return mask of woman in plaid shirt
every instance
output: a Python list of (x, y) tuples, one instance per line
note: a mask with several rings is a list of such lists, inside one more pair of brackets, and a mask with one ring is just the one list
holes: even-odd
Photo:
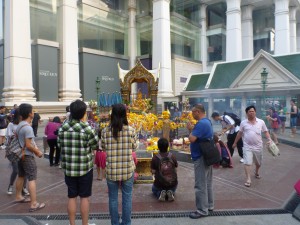
[(135, 166), (131, 151), (135, 151), (137, 147), (137, 137), (134, 128), (130, 127), (128, 123), (125, 105), (121, 104), (112, 105), (111, 125), (102, 131), (102, 147), (105, 152), (106, 150), (106, 160), (107, 164), (106, 171), (106, 176), (109, 193), (109, 208), (111, 219), (111, 225), (119, 225), (118, 204), (118, 190), (120, 184), (122, 191), (122, 224), (127, 225), (131, 225), (132, 197), (132, 192), (134, 177), (133, 177)]

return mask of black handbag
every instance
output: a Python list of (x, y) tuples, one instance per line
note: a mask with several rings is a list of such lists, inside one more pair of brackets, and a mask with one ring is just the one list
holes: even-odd
[(221, 158), (220, 153), (216, 145), (213, 140), (214, 139), (207, 139), (205, 140), (201, 140), (199, 144), (200, 144), (200, 150), (204, 159), (204, 161), (207, 166), (211, 166), (212, 165), (220, 162)]

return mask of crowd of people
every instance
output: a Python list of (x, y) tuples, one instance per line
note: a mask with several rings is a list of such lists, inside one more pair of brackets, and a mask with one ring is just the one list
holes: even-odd
[[(64, 173), (68, 199), (67, 208), (70, 224), (75, 225), (75, 221), (77, 206), (77, 198), (80, 198), (80, 211), (83, 224), (88, 224), (89, 210), (89, 198), (92, 194), (93, 173), (94, 163), (97, 167), (97, 180), (106, 179), (109, 199), (109, 210), (112, 224), (127, 224), (131, 224), (132, 198), (132, 193), (135, 174), (136, 159), (135, 152), (138, 147), (138, 136), (133, 128), (128, 123), (126, 106), (122, 104), (113, 105), (110, 117), (110, 125), (102, 130), (97, 131), (88, 124), (87, 106), (82, 100), (75, 100), (66, 109), (67, 113), (64, 122), (57, 116), (47, 123), (44, 131), (50, 148), (49, 159), (50, 166), (56, 166), (60, 165)], [(251, 187), (251, 172), (252, 164), (255, 164), (254, 178), (261, 179), (260, 170), (262, 163), (262, 154), (263, 146), (262, 133), (264, 133), (268, 141), (271, 142), (271, 136), (264, 121), (256, 117), (256, 106), (248, 106), (245, 110), (247, 118), (241, 121), (233, 114), (227, 114), (221, 115), (215, 111), (211, 116), (213, 120), (222, 122), (222, 131), (214, 133), (211, 122), (207, 116), (205, 108), (201, 103), (192, 107), (192, 116), (198, 122), (194, 125), (188, 122), (186, 127), (189, 132), (189, 136), (191, 156), (194, 164), (194, 174), (196, 210), (190, 214), (190, 218), (195, 219), (207, 216), (214, 208), (213, 183), (213, 167), (220, 166), (233, 168), (232, 157), (236, 147), (243, 163), (246, 177), (244, 186)], [(12, 162), (12, 171), (9, 182), (7, 193), (13, 195), (13, 184), (16, 179), (16, 202), (26, 202), (30, 204), (29, 213), (45, 208), (46, 204), (38, 201), (36, 190), (37, 174), (36, 157), (41, 158), (44, 154), (35, 144), (36, 129), (33, 125), (34, 118), (41, 119), (34, 111), (32, 105), (24, 103), (19, 106), (16, 105), (9, 115), (11, 121), (5, 129), (4, 139), (0, 130), (0, 145), (8, 144), (10, 137), (16, 135), (22, 148), (24, 148), (24, 157), (17, 162)], [(166, 138), (160, 138), (158, 142), (159, 153), (154, 155), (151, 162), (151, 171), (154, 176), (154, 182), (152, 186), (152, 192), (159, 201), (174, 201), (178, 184), (177, 173), (178, 162), (174, 154), (168, 153), (169, 143)], [(213, 139), (219, 149), (221, 157), (218, 165), (207, 166), (204, 161), (199, 143), (204, 139)], [(279, 128), (281, 118), (272, 107), (267, 118), (272, 124), (273, 136), (274, 142), (278, 143), (276, 132)], [(122, 217), (119, 219), (118, 206), (118, 193), (120, 188), (122, 193)], [(5, 107), (0, 108), (0, 114), (6, 120)], [(221, 141), (219, 137), (227, 133), (227, 142)], [(297, 113), (291, 101), (291, 116)], [(292, 131), (295, 135), (294, 125)]]

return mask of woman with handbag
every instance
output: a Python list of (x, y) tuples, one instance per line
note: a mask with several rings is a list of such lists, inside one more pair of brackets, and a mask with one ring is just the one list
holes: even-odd
[[(49, 156), (50, 167), (59, 165), (60, 155), (60, 149), (57, 144), (57, 131), (61, 125), (61, 121), (59, 117), (57, 115), (55, 118), (54, 116), (52, 123), (50, 120), (47, 124), (45, 128), (45, 134), (47, 137), (47, 142), (49, 146), (50, 149)], [(55, 164), (53, 164), (54, 153), (56, 150), (55, 157)]]
[(277, 135), (279, 131), (281, 122), (280, 118), (275, 109), (275, 108), (272, 107), (269, 109), (270, 115), (267, 116), (267, 118), (271, 126), (271, 131), (272, 129), (271, 136), (275, 144), (277, 145), (279, 144), (278, 140)]

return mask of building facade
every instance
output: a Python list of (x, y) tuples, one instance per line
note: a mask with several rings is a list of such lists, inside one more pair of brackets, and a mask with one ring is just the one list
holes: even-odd
[(295, 0), (176, 0), (4, 0), (0, 0), (0, 86), (2, 103), (9, 106), (19, 102), (30, 102), (46, 112), (50, 106), (56, 111), (79, 97), (86, 101), (96, 98), (95, 80), (100, 77), (100, 92), (111, 93), (120, 90), (117, 64), (126, 69), (132, 69), (138, 57), (147, 69), (160, 68), (158, 107), (163, 107), (178, 100), (190, 73), (210, 72), (215, 62), (227, 62), (253, 58), (262, 49), (272, 55), (292, 54), (300, 50), (300, 28), (299, 1)]

